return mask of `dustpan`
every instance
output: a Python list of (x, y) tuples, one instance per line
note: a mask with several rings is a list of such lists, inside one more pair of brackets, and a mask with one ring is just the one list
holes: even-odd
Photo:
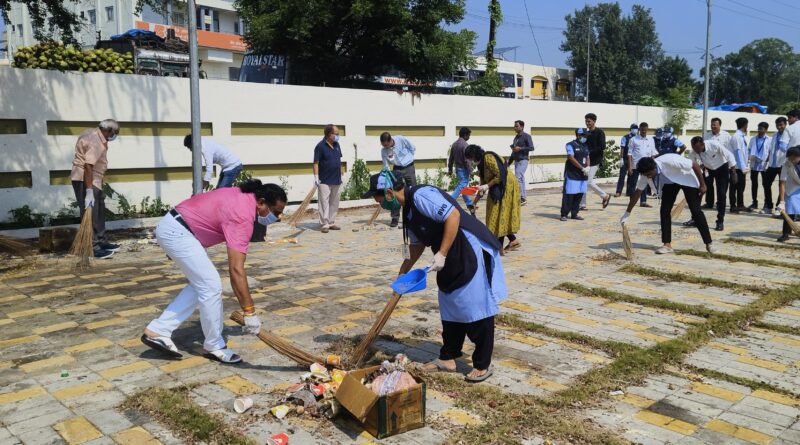
[(401, 295), (422, 290), (426, 288), (426, 279), (428, 268), (426, 267), (412, 270), (397, 278), (390, 286), (395, 292)]
[(465, 187), (461, 190), (460, 194), (469, 196), (476, 195), (480, 187), (476, 186), (468, 186), (470, 187)]

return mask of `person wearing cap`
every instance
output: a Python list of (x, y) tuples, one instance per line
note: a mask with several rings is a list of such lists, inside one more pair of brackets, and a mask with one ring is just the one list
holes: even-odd
[(622, 136), (620, 142), (620, 151), (621, 163), (619, 176), (616, 189), (615, 197), (621, 197), (625, 184), (626, 179), (628, 176), (628, 150), (629, 142), (638, 132), (638, 126), (636, 123), (632, 123), (630, 127), (630, 132), (627, 134)]
[[(456, 200), (461, 193), (462, 189), (469, 185), (471, 170), (465, 158), (465, 150), (468, 145), (467, 142), (470, 139), (471, 131), (468, 127), (461, 127), (459, 130), (459, 137), (451, 146), (450, 153), (448, 159), (448, 175), (453, 176), (454, 167), (458, 182), (451, 196)], [(471, 214), (475, 215), (475, 210), (472, 197), (467, 195), (462, 195), (463, 200)]]
[[(779, 213), (784, 210), (784, 205), (780, 201), (785, 202), (785, 211), (791, 220), (797, 221), (800, 216), (800, 165), (800, 146), (795, 146), (788, 149), (786, 153), (786, 160), (783, 164), (779, 180), (779, 204), (775, 207)], [(782, 235), (776, 240), (779, 242), (784, 242), (788, 240), (792, 232), (791, 227), (784, 218), (782, 230)]]
[(746, 137), (747, 133), (748, 121), (745, 117), (736, 119), (737, 130), (731, 138), (728, 148), (735, 157), (737, 166), (736, 172), (737, 176), (737, 182), (729, 188), (729, 200), (731, 213), (737, 213), (749, 210), (744, 205), (744, 192), (746, 188), (746, 176), (749, 171), (748, 154), (748, 142)]
[[(717, 195), (717, 217), (715, 231), (724, 231), (724, 221), (726, 205), (726, 199), (729, 183), (737, 181), (738, 177), (736, 173), (736, 161), (733, 155), (729, 150), (716, 140), (712, 139), (703, 140), (701, 136), (694, 136), (690, 142), (692, 149), (687, 157), (702, 166), (707, 175), (704, 179), (706, 185), (710, 183), (714, 184)], [(682, 224), (686, 227), (696, 226), (693, 218)]]
[[(414, 159), (416, 148), (406, 137), (399, 135), (394, 136), (387, 132), (383, 132), (379, 139), (382, 146), (381, 154), (384, 169), (389, 170), (391, 165), (391, 170), (395, 177), (402, 177), (405, 183), (411, 185), (416, 185), (416, 176), (414, 163)], [(398, 211), (392, 211), (390, 227), (397, 227), (400, 215)]]
[[(587, 146), (590, 154), (590, 166), (588, 176), (588, 187), (602, 199), (602, 208), (605, 209), (610, 202), (611, 196), (599, 187), (594, 180), (595, 176), (602, 165), (604, 161), (604, 153), (606, 149), (606, 136), (603, 130), (596, 126), (597, 116), (593, 113), (587, 113), (585, 118)], [(587, 194), (584, 193), (581, 200), (580, 208), (585, 211), (587, 204)]]
[(663, 132), (663, 138), (661, 142), (661, 146), (659, 150), (659, 154), (666, 154), (673, 153), (677, 154), (682, 155), (686, 149), (685, 144), (677, 138), (674, 134), (674, 127), (664, 127)]
[(673, 253), (671, 234), (672, 228), (671, 213), (679, 192), (683, 191), (685, 199), (708, 252), (714, 254), (716, 250), (713, 245), (709, 228), (700, 204), (702, 196), (706, 191), (706, 187), (701, 166), (695, 162), (676, 154), (667, 154), (657, 158), (645, 157), (639, 160), (637, 164), (637, 169), (641, 175), (638, 180), (635, 193), (631, 197), (627, 208), (620, 220), (621, 224), (626, 224), (640, 195), (651, 180), (661, 199), (660, 213), (661, 233), (663, 246), (656, 250), (655, 254), (666, 254)]
[[(212, 139), (207, 137), (201, 137), (202, 155), (206, 168), (205, 174), (203, 180), (203, 190), (207, 189), (213, 177), (213, 165), (220, 165), (221, 170), (216, 188), (220, 188), (231, 187), (241, 171), (243, 167), (242, 162), (239, 157), (226, 148)], [(187, 134), (184, 139), (184, 146), (191, 151), (193, 151), (192, 142), (192, 134)]]
[[(751, 190), (752, 203), (749, 208), (752, 211), (758, 210), (758, 200), (759, 176), (761, 176), (764, 184), (766, 184), (765, 172), (767, 167), (767, 163), (770, 155), (771, 139), (766, 133), (770, 125), (766, 122), (759, 122), (757, 129), (757, 135), (751, 139), (747, 147), (750, 172)], [(767, 208), (762, 209), (762, 213), (767, 213)]]
[[(780, 213), (773, 205), (773, 201), (772, 186), (775, 180), (781, 174), (782, 167), (786, 160), (786, 152), (788, 148), (782, 140), (782, 137), (787, 125), (787, 119), (782, 116), (775, 119), (776, 131), (772, 137), (769, 158), (767, 162), (768, 166), (765, 172), (763, 184), (765, 197), (765, 213), (780, 217)], [(780, 199), (774, 204), (780, 204)]]
[(579, 216), (581, 198), (587, 191), (590, 168), (589, 150), (586, 144), (587, 140), (586, 135), (587, 131), (583, 128), (579, 128), (575, 130), (575, 139), (566, 145), (566, 150), (568, 158), (565, 163), (563, 192), (562, 197), (561, 214), (560, 221), (568, 221), (568, 214), (572, 219), (579, 220), (584, 219)]
[[(730, 145), (731, 135), (727, 132), (721, 130), (722, 120), (718, 117), (713, 117), (710, 122), (710, 130), (703, 135), (704, 140), (714, 140), (726, 148)], [(705, 199), (705, 204), (703, 207), (707, 209), (711, 209), (715, 208), (715, 199), (716, 195), (714, 189), (714, 180), (708, 176), (706, 176), (707, 193)], [(727, 200), (727, 199), (722, 202), (724, 206)]]
[(662, 152), (662, 147), (664, 140), (664, 128), (657, 128), (653, 140), (655, 149), (658, 155), (666, 154)]
[(653, 138), (647, 136), (649, 125), (645, 122), (641, 122), (638, 128), (638, 134), (629, 141), (628, 146), (628, 182), (626, 195), (630, 197), (636, 194), (640, 197), (640, 207), (653, 207), (646, 202), (647, 198), (646, 188), (644, 193), (636, 193), (636, 188), (639, 181), (639, 173), (636, 167), (641, 159), (648, 157), (653, 157), (658, 155), (654, 143)]
[(227, 248), (228, 267), (232, 289), (244, 314), (243, 333), (256, 335), (260, 332), (261, 322), (253, 303), (244, 266), (253, 227), (253, 220), (265, 226), (278, 221), (287, 201), (286, 193), (279, 185), (263, 184), (257, 179), (251, 179), (236, 187), (219, 188), (209, 192), (195, 195), (179, 204), (160, 220), (155, 232), (158, 243), (186, 276), (188, 283), (157, 319), (150, 321), (140, 340), (146, 345), (177, 359), (182, 356), (171, 338), (174, 331), (199, 308), (200, 322), (204, 337), (203, 348), (209, 358), (225, 363), (238, 363), (242, 358), (227, 346), (222, 334), (223, 320), (222, 286), (220, 275), (205, 249), (224, 242)]
[(500, 253), (501, 245), (487, 227), (461, 208), (455, 200), (443, 190), (428, 185), (410, 186), (402, 178), (393, 176), (391, 172), (386, 171), (371, 176), (369, 189), (362, 198), (372, 198), (385, 209), (402, 211), (403, 237), (408, 253), (399, 270), (399, 275), (405, 274), (416, 264), (426, 247), (430, 247), (434, 255), (428, 272), (435, 272), (442, 325), (442, 345), (438, 358), (420, 367), (425, 372), (456, 372), (456, 359), (461, 357), (465, 337), (475, 344), (472, 360), (473, 369), (464, 377), (468, 382), (481, 382), (492, 375), (491, 363), (494, 343), (495, 317), (499, 311), (499, 305), (508, 295)]
[(119, 135), (119, 124), (114, 119), (105, 119), (97, 127), (88, 129), (82, 132), (76, 143), (70, 178), (80, 213), (81, 218), (87, 207), (92, 208), (93, 252), (94, 257), (98, 259), (108, 259), (121, 248), (119, 244), (110, 243), (106, 235), (105, 222), (105, 206), (103, 188), (104, 177), (108, 167), (107, 153), (108, 149), (108, 142), (114, 141)]
[(314, 175), (314, 182), (319, 194), (319, 216), (322, 233), (327, 233), (331, 230), (341, 230), (336, 223), (336, 219), (340, 198), (339, 190), (342, 182), (342, 152), (339, 143), (339, 130), (336, 125), (328, 124), (323, 128), (324, 138), (315, 146), (312, 170)]
[(486, 226), (495, 235), (502, 247), (505, 236), (509, 239), (508, 245), (501, 249), (501, 254), (518, 249), (522, 245), (516, 235), (520, 228), (520, 216), (519, 183), (509, 173), (501, 157), (493, 152), (485, 152), (479, 145), (468, 145), (465, 154), (467, 160), (478, 169), (480, 183), (479, 194), (486, 195)]

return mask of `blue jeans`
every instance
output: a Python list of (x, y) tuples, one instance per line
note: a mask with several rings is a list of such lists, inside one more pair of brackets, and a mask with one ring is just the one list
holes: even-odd
[(239, 165), (229, 170), (220, 173), (220, 176), (216, 188), (223, 188), (232, 187), (235, 180), (244, 167), (240, 163)]
[(528, 158), (523, 160), (518, 160), (514, 162), (515, 168), (515, 175), (519, 183), (521, 200), (526, 200), (526, 195), (525, 174), (527, 170), (529, 163)]
[[(461, 190), (469, 185), (469, 171), (465, 168), (457, 167), (456, 172), (458, 180), (458, 183), (455, 188), (451, 195), (453, 199), (457, 199), (460, 194)], [(474, 203), (472, 197), (467, 195), (463, 195), (463, 200), (467, 206), (470, 206)]]

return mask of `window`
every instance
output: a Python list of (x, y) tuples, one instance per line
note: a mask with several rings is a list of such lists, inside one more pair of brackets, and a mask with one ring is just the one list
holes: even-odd
[(172, 17), (172, 25), (184, 27), (187, 26), (186, 20), (187, 22), (186, 16), (184, 12), (173, 12)]
[(19, 24), (16, 26), (18, 35), (20, 38), (24, 36), (23, 29), (23, 25), (21, 24)]
[(240, 35), (240, 25), (239, 21), (235, 21), (234, 24), (234, 34), (239, 35)]
[(96, 10), (92, 9), (88, 11), (89, 22), (93, 25), (96, 25)]
[(212, 28), (214, 32), (220, 32), (219, 12), (215, 10), (211, 10), (212, 16), (212, 20), (213, 28)]
[(230, 67), (228, 68), (229, 76), (229, 80), (232, 81), (237, 81), (239, 80), (240, 68), (238, 67)]
[(85, 18), (85, 13), (86, 12), (82, 11), (80, 13), (80, 19), (84, 20)]
[(106, 20), (110, 22), (113, 21), (114, 21), (115, 16), (114, 15), (114, 8), (113, 6), (109, 6), (105, 8), (106, 16)]

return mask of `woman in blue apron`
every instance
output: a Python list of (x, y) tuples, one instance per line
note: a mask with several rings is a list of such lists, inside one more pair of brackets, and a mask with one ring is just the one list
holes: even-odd
[(570, 214), (572, 219), (579, 220), (584, 220), (578, 215), (580, 208), (580, 204), (584, 194), (587, 192), (588, 182), (588, 177), (590, 164), (588, 148), (586, 144), (586, 131), (583, 127), (575, 130), (576, 139), (566, 144), (566, 149), (568, 158), (565, 164), (563, 194), (562, 196), (561, 215), (560, 221), (567, 221)]
[[(779, 211), (784, 211), (795, 222), (800, 214), (800, 164), (800, 146), (796, 146), (788, 149), (786, 153), (786, 161), (783, 165), (780, 175), (779, 184), (779, 203), (776, 208)], [(788, 222), (784, 218), (782, 234), (777, 241), (784, 242), (788, 240), (791, 233), (791, 228)]]
[(412, 268), (427, 247), (431, 247), (434, 255), (429, 271), (437, 273), (436, 280), (439, 289), (438, 298), (441, 313), (443, 346), (437, 359), (423, 365), (422, 370), (429, 372), (456, 372), (456, 359), (461, 357), (464, 340), (468, 338), (476, 345), (472, 356), (473, 368), (464, 378), (471, 382), (481, 382), (492, 375), (491, 364), (494, 341), (494, 317), (499, 311), (499, 303), (507, 298), (507, 290), (500, 255), (501, 246), (498, 240), (482, 223), (459, 207), (456, 201), (444, 191), (432, 186), (424, 185), (406, 187), (402, 178), (395, 178), (389, 171), (371, 176), (370, 189), (362, 197), (373, 198), (387, 210), (402, 209), (404, 237), (404, 260), (398, 274), (404, 274)]

